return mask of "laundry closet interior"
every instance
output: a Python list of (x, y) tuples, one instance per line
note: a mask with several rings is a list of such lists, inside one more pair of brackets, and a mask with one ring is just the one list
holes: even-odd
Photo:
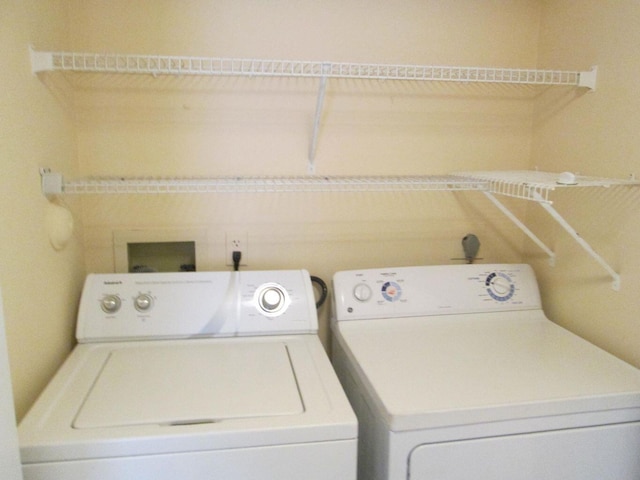
[[(131, 244), (191, 244), (192, 251), (181, 262), (201, 271), (231, 270), (228, 239), (238, 239), (243, 246), (241, 270), (305, 269), (327, 281), (338, 270), (391, 266), (465, 263), (460, 239), (472, 232), (481, 242), (477, 263), (531, 263), (539, 282), (545, 311), (558, 323), (635, 366), (640, 368), (640, 329), (636, 328), (640, 282), (640, 223), (637, 218), (640, 141), (637, 85), (640, 8), (632, 1), (613, 2), (556, 0), (442, 1), (204, 1), (51, 0), (6, 3), (8, 29), (3, 29), (3, 63), (0, 131), (7, 148), (0, 154), (4, 208), (0, 271), (16, 410), (21, 418), (72, 348), (75, 314), (84, 275), (126, 270)], [(329, 306), (319, 311), (321, 341), (330, 351)], [(503, 173), (517, 171), (506, 183), (526, 190), (524, 198), (498, 191)], [(528, 185), (546, 171), (542, 200), (529, 192)], [(562, 172), (576, 173), (579, 185), (556, 184)]]

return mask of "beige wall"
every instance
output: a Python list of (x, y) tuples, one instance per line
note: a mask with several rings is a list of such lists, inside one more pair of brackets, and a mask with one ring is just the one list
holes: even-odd
[[(114, 271), (114, 231), (143, 230), (161, 233), (190, 230), (204, 232), (202, 269), (225, 269), (225, 233), (242, 232), (248, 235), (248, 268), (305, 268), (329, 281), (335, 270), (388, 265), (444, 264), (461, 255), (460, 239), (471, 231), (481, 238), (484, 262), (532, 261), (541, 279), (546, 309), (558, 320), (638, 365), (639, 338), (634, 336), (634, 291), (638, 292), (638, 255), (632, 247), (640, 235), (630, 207), (639, 194), (626, 192), (614, 196), (616, 216), (607, 211), (608, 191), (601, 202), (579, 193), (578, 202), (560, 193), (557, 205), (623, 273), (622, 292), (613, 292), (600, 270), (539, 212), (517, 201), (509, 202), (559, 253), (558, 265), (552, 268), (479, 193), (348, 193), (65, 196), (77, 226), (71, 244), (60, 252), (50, 248), (43, 224), (48, 202), (39, 194), (37, 167), (47, 165), (69, 177), (89, 175), (305, 175), (317, 89), (317, 80), (44, 75), (39, 81), (30, 75), (26, 50), (29, 43), (40, 49), (384, 63), (401, 63), (581, 69), (600, 64), (599, 91), (585, 96), (567, 88), (541, 89), (508, 86), (415, 84), (408, 82), (329, 81), (315, 164), (318, 175), (438, 174), (468, 170), (539, 168), (618, 176), (634, 172), (635, 139), (632, 70), (639, 70), (633, 50), (637, 9), (631, 0), (606, 7), (601, 2), (445, 0), (215, 1), (60, 0), (20, 2), (2, 0), (12, 27), (1, 30), (3, 64), (11, 65), (0, 74), (2, 110), (0, 133), (9, 147), (0, 153), (3, 168), (3, 205), (15, 204), (15, 211), (2, 210), (2, 277), (18, 413), (22, 414), (72, 345), (73, 316), (84, 271)], [(322, 340), (327, 341), (327, 308), (322, 311)], [(610, 319), (609, 306), (619, 315)]]
[[(591, 64), (599, 66), (597, 92), (581, 95), (553, 92), (541, 97), (536, 110), (532, 163), (542, 169), (563, 169), (590, 175), (626, 178), (630, 175), (640, 176), (640, 89), (638, 85), (640, 32), (640, 4), (634, 0), (621, 0), (613, 2), (553, 0), (544, 2), (541, 29), (540, 64), (545, 67), (582, 68)], [(640, 307), (640, 225), (638, 213), (640, 189), (618, 188), (600, 191), (564, 192), (558, 195), (555, 206), (611, 265), (623, 278), (620, 292), (611, 291), (604, 271), (538, 210), (530, 209), (529, 220), (558, 254), (557, 267), (549, 268), (531, 246), (527, 247), (541, 280), (545, 305), (552, 318), (633, 364), (640, 367), (640, 330), (638, 326)]]
[[(361, 1), (189, 2), (165, 1), (152, 4), (77, 0), (72, 11), (74, 46), (78, 50), (379, 63), (528, 66), (536, 64), (539, 10), (537, 1)], [(461, 238), (470, 231), (480, 236), (485, 261), (519, 261), (521, 235), (489, 206), (480, 195), (441, 193), (332, 193), (83, 197), (87, 265), (90, 271), (113, 271), (113, 232), (136, 229), (201, 229), (206, 235), (204, 269), (225, 269), (225, 233), (239, 231), (248, 233), (248, 268), (305, 268), (328, 281), (336, 270), (372, 266), (447, 263), (462, 256)], [(114, 78), (111, 82), (87, 76), (78, 80), (78, 154), (83, 175), (305, 175), (318, 86), (316, 79), (237, 79)], [(528, 88), (330, 80), (319, 135), (316, 162), (317, 175), (440, 174), (472, 169), (526, 168), (530, 154), (533, 92)], [(322, 312), (322, 339), (327, 340), (327, 310)]]
[(3, 292), (7, 334), (17, 415), (21, 417), (71, 349), (73, 342), (74, 317), (84, 268), (82, 245), (81, 215), (76, 201), (68, 200), (77, 224), (73, 237), (63, 250), (55, 250), (50, 243), (45, 225), (52, 208), (40, 192), (39, 168), (44, 166), (72, 172), (76, 171), (75, 131), (70, 116), (36, 77), (31, 74), (28, 44), (66, 45), (66, 1), (35, 1), (1, 0), (0, 5), (0, 65), (0, 162), (1, 168), (0, 185), (0, 283)]

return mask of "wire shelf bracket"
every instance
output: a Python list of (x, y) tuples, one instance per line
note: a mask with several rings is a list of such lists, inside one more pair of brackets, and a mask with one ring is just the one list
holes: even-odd
[(612, 290), (619, 291), (621, 287), (621, 276), (605, 261), (603, 257), (596, 252), (560, 214), (548, 203), (544, 202), (539, 202), (542, 208), (546, 210), (549, 214), (589, 255), (598, 262), (612, 278)]
[[(616, 291), (619, 291), (621, 287), (621, 276), (606, 262), (602, 256), (598, 254), (558, 212), (553, 207), (548, 200), (538, 193), (532, 193), (533, 198), (571, 237), (575, 241), (594, 259), (596, 260), (612, 279), (611, 288)], [(540, 248), (549, 256), (549, 264), (555, 267), (556, 259), (556, 254), (543, 242), (525, 225), (502, 203), (490, 192), (483, 192), (486, 197), (504, 214), (517, 226)]]
[[(312, 131), (308, 159), (308, 174), (315, 174), (315, 158), (316, 154), (320, 123), (323, 109), (327, 82), (327, 76), (323, 75), (320, 79), (319, 87)], [(331, 67), (329, 64), (325, 64), (324, 69), (327, 70)]]

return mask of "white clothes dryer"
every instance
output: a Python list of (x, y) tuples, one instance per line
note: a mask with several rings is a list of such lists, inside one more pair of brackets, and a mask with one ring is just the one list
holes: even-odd
[(198, 272), (90, 275), (86, 281), (78, 314), (77, 337), (79, 343), (19, 426), (19, 439), (25, 480), (85, 480), (146, 479), (162, 480), (243, 479), (296, 480), (356, 479), (357, 421), (317, 335), (317, 319), (314, 294), (307, 271)]
[(340, 272), (334, 276), (333, 363), (359, 419), (359, 480), (604, 480), (637, 480), (640, 476), (640, 371), (548, 320), (543, 312), (534, 272), (528, 265), (463, 265), (378, 269)]

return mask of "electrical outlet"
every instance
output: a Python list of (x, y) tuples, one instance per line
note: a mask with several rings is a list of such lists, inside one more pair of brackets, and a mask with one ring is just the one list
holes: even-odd
[(240, 266), (248, 266), (248, 236), (246, 232), (226, 233), (225, 253), (226, 265), (229, 266), (233, 266), (233, 252), (237, 251), (241, 252), (241, 257)]

